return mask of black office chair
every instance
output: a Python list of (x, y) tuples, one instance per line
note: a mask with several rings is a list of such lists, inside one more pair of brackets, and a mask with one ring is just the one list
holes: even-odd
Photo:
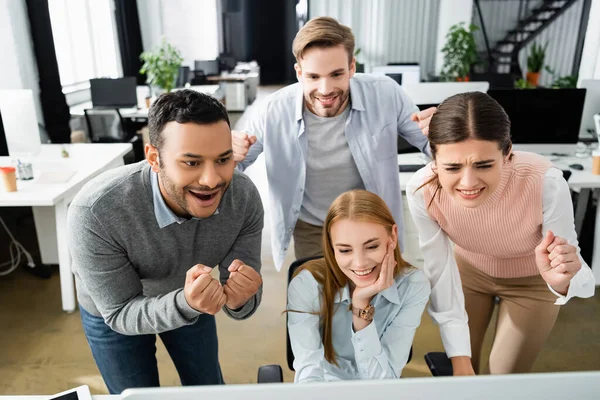
[[(425, 359), (431, 372), (435, 376), (452, 375), (452, 367), (450, 361), (443, 352), (426, 353)], [(279, 383), (283, 382), (283, 372), (281, 366), (276, 364), (272, 364), (259, 367), (257, 383)], [(322, 257), (318, 256), (316, 257), (310, 257), (294, 261), (290, 266), (288, 270), (288, 277), (287, 282), (288, 286), (292, 279), (296, 270), (306, 262), (317, 259)], [(293, 364), (294, 360), (294, 356), (291, 345), (289, 334), (287, 327), (287, 314), (286, 317), (286, 351), (288, 368), (294, 372)], [(407, 364), (412, 360), (412, 346), (407, 359)]]
[(118, 108), (93, 108), (84, 110), (89, 138), (92, 143), (131, 143), (133, 147), (133, 152), (124, 157), (126, 164), (143, 160), (145, 158), (144, 151), (143, 141), (140, 135), (129, 132), (122, 116)]

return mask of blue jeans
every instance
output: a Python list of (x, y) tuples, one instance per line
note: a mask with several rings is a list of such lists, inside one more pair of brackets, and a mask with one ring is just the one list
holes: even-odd
[[(142, 387), (159, 387), (159, 378), (156, 356), (156, 334), (128, 336), (115, 332), (104, 322), (103, 318), (92, 315), (79, 306), (85, 335), (94, 358), (110, 394), (119, 394), (127, 388)], [(224, 384), (218, 358), (218, 343), (215, 318), (211, 315), (202, 314), (196, 323), (159, 334), (178, 372), (182, 385), (203, 385)]]

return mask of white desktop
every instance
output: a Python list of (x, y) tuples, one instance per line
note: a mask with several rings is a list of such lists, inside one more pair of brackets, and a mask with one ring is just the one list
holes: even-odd
[(416, 65), (408, 64), (410, 65), (397, 65), (377, 66), (371, 67), (371, 75), (388, 76), (395, 80), (402, 86), (409, 84), (415, 84), (420, 82), (420, 68), (418, 64)]
[(430, 82), (403, 84), (402, 87), (415, 104), (420, 105), (439, 104), (449, 97), (461, 93), (478, 91), (479, 92), (487, 93), (489, 86), (489, 82), (481, 81), (483, 82)]
[(590, 133), (595, 138), (594, 132), (595, 126), (593, 116), (596, 114), (600, 114), (600, 80), (593, 80), (582, 80), (578, 86), (580, 88), (585, 88), (586, 90), (585, 100), (582, 115), (580, 131), (580, 137), (589, 137)]
[(39, 153), (41, 148), (41, 141), (38, 124), (38, 118), (36, 113), (33, 92), (30, 90), (0, 90), (0, 108), (9, 154), (12, 158), (21, 157), (28, 157), (33, 156)]
[(347, 400), (375, 398), (381, 400), (391, 399), (432, 400), (479, 400), (483, 398), (487, 400), (529, 400), (533, 399), (556, 400), (575, 399), (580, 400), (597, 399), (600, 392), (600, 372), (540, 373), (462, 377), (411, 378), (387, 380), (373, 380), (296, 384), (257, 384), (135, 389), (127, 389), (122, 393), (121, 400), (189, 400), (218, 398), (220, 400), (282, 400), (321, 400), (342, 399)]

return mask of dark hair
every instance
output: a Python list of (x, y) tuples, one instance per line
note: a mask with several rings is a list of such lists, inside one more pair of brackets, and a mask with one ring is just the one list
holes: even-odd
[(211, 96), (195, 91), (186, 89), (162, 94), (156, 100), (150, 108), (148, 118), (150, 143), (155, 147), (160, 149), (164, 139), (162, 132), (166, 124), (173, 121), (181, 124), (190, 122), (202, 125), (215, 123), (221, 121), (226, 121), (230, 127), (230, 123), (226, 109), (218, 100)]
[(500, 104), (487, 94), (480, 92), (468, 92), (452, 96), (443, 101), (438, 107), (431, 120), (428, 138), (430, 143), (432, 155), (435, 160), (437, 145), (457, 143), (472, 139), (497, 142), (504, 155), (508, 155), (511, 149), (512, 144), (510, 136), (510, 119)]
[[(480, 92), (466, 92), (449, 97), (440, 104), (431, 119), (428, 137), (433, 159), (436, 159), (437, 145), (459, 143), (471, 139), (495, 142), (506, 157), (511, 152), (512, 144), (510, 136), (511, 123), (508, 116), (500, 104), (487, 94)], [(439, 187), (439, 181), (436, 173), (433, 177), (420, 186), (417, 190), (429, 184), (437, 185), (436, 192)]]
[(343, 45), (348, 54), (350, 64), (354, 56), (355, 38), (350, 28), (341, 24), (335, 19), (330, 17), (322, 16), (310, 20), (297, 33), (293, 42), (293, 53), (297, 61), (300, 61), (307, 50), (314, 47), (321, 48), (328, 48)]

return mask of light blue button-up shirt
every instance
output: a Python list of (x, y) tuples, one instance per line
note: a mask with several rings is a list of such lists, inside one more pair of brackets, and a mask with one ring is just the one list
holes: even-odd
[[(177, 216), (167, 205), (161, 193), (158, 178), (158, 174), (151, 169), (150, 170), (150, 178), (152, 190), (154, 210), (155, 217), (159, 226), (161, 229), (174, 223), (181, 224), (187, 221), (189, 219)], [(213, 215), (218, 215), (219, 213), (218, 207)], [(200, 220), (202, 219), (193, 217), (192, 220)]]
[[(416, 123), (410, 120), (411, 114), (419, 110), (396, 82), (388, 77), (356, 74), (350, 81), (351, 110), (346, 121), (345, 134), (352, 155), (366, 189), (380, 196), (388, 205), (400, 230), (403, 229), (402, 199), (399, 178), (397, 156), (397, 135), (401, 136), (423, 152), (430, 154), (427, 140)], [(305, 132), (303, 117), (304, 98), (301, 84), (297, 83), (284, 88), (271, 95), (253, 111), (245, 126), (239, 127), (252, 135), (256, 135), (258, 140), (250, 149), (244, 161), (237, 165), (242, 171), (254, 162), (260, 153), (264, 152), (269, 190), (268, 206), (271, 228), (271, 243), (276, 269), (281, 269), (301, 207), (305, 185), (308, 141)]]
[(291, 282), (288, 289), (288, 329), (294, 357), (295, 382), (307, 382), (364, 379), (388, 379), (400, 377), (402, 370), (406, 364), (415, 333), (430, 295), (430, 284), (424, 273), (416, 268), (396, 276), (394, 285), (376, 295), (371, 303), (375, 308), (374, 319), (368, 326), (357, 332), (353, 331), (352, 321), (353, 317), (349, 307), (351, 300), (348, 285), (337, 295), (335, 300), (332, 330), (332, 342), (339, 366), (327, 362), (324, 356), (324, 348), (322, 342), (322, 332), (319, 315), (321, 308), (320, 286), (309, 271), (305, 270), (299, 273)]

